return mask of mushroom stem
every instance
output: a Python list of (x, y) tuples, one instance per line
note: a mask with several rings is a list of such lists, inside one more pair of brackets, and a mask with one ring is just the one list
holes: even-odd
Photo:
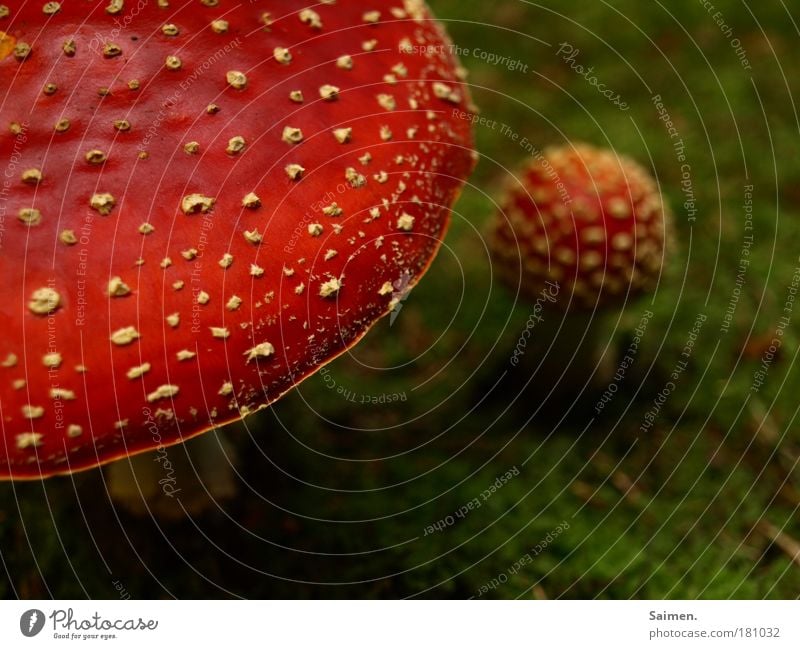
[(222, 428), (201, 435), (185, 443), (122, 459), (107, 467), (108, 489), (113, 501), (135, 515), (154, 515), (161, 518), (179, 518), (187, 514), (195, 516), (210, 510), (218, 501), (232, 498), (236, 492), (235, 468), (235, 452), (227, 438), (226, 429)]

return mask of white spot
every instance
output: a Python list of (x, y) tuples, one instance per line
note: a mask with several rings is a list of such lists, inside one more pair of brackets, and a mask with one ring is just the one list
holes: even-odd
[(63, 361), (61, 354), (57, 352), (52, 352), (44, 355), (42, 360), (45, 367), (53, 369), (60, 367)]
[(290, 63), (292, 59), (291, 53), (290, 53), (288, 48), (280, 47), (275, 47), (273, 51), (273, 55), (276, 61), (280, 63), (285, 65)]
[(46, 315), (51, 313), (59, 307), (60, 303), (60, 294), (51, 288), (44, 287), (38, 289), (32, 294), (31, 299), (28, 303), (28, 307), (31, 312), (37, 315)]
[(21, 208), (18, 213), (18, 220), (25, 225), (30, 227), (38, 225), (41, 223), (42, 217), (41, 213), (38, 209), (30, 208)]
[(329, 84), (325, 84), (320, 86), (318, 90), (320, 96), (323, 100), (330, 101), (337, 99), (340, 88), (336, 86)]
[(580, 257), (580, 268), (585, 271), (592, 270), (602, 265), (603, 258), (599, 252), (594, 250), (589, 250), (582, 253)]
[(257, 194), (250, 192), (243, 197), (242, 202), (242, 206), (246, 208), (253, 209), (257, 208), (261, 206), (261, 201)]
[(210, 332), (211, 330), (212, 337), (220, 339), (226, 339), (230, 336), (230, 331), (225, 327), (210, 327)]
[(66, 389), (58, 388), (51, 388), (49, 394), (52, 399), (59, 400), (75, 400), (76, 398), (74, 391)]
[(556, 260), (565, 265), (571, 265), (575, 263), (576, 258), (575, 254), (573, 250), (569, 248), (557, 248), (553, 254), (553, 256)]
[(42, 445), (43, 434), (39, 433), (28, 432), (16, 435), (16, 447), (19, 451), (33, 447), (38, 447)]
[(333, 278), (325, 282), (320, 285), (319, 294), (321, 297), (326, 298), (334, 296), (338, 293), (342, 286), (342, 284), (340, 280), (336, 278)]
[(108, 294), (112, 297), (120, 297), (129, 295), (131, 291), (129, 287), (124, 283), (120, 277), (116, 276), (110, 279), (108, 285)]
[(298, 144), (303, 141), (303, 134), (301, 129), (296, 127), (285, 126), (282, 133), (282, 140), (287, 143), (292, 144)]
[(433, 92), (436, 97), (453, 103), (459, 103), (461, 99), (460, 94), (445, 83), (437, 81), (432, 84)]
[(631, 214), (629, 201), (619, 198), (613, 198), (608, 201), (608, 211), (613, 218), (622, 220), (628, 218)]
[(175, 385), (165, 384), (160, 386), (154, 391), (147, 395), (147, 401), (151, 403), (163, 399), (171, 398), (179, 393), (179, 387)]
[(115, 199), (113, 195), (109, 193), (97, 193), (99, 194), (94, 194), (90, 200), (90, 207), (102, 215), (109, 215), (111, 212), (115, 204)]
[[(226, 77), (227, 83), (232, 87), (239, 90), (244, 90), (247, 86), (247, 78), (245, 74), (239, 71), (233, 70), (227, 72)], [(227, 22), (226, 24), (226, 30), (227, 28)]]
[(405, 231), (412, 231), (415, 219), (414, 217), (408, 214), (404, 213), (397, 220), (397, 229)]
[(353, 188), (358, 188), (363, 186), (367, 183), (365, 176), (359, 173), (352, 167), (347, 167), (345, 171), (345, 178), (348, 182)]
[(340, 144), (344, 144), (350, 141), (352, 134), (352, 128), (337, 128), (332, 131), (335, 138)]
[(249, 362), (254, 359), (270, 357), (274, 353), (274, 348), (272, 344), (268, 342), (263, 342), (244, 352), (244, 354), (247, 358), (246, 362)]
[(379, 105), (385, 109), (393, 112), (396, 108), (396, 101), (393, 95), (389, 94), (382, 93), (377, 95), (377, 100)]
[(634, 241), (632, 236), (628, 233), (624, 232), (619, 232), (612, 237), (611, 244), (612, 248), (617, 251), (625, 251), (630, 250), (633, 246)]
[(212, 21), (211, 27), (214, 32), (218, 34), (222, 34), (228, 31), (229, 25), (228, 21), (220, 19)]
[(182, 63), (179, 57), (172, 55), (166, 57), (165, 63), (165, 67), (170, 70), (178, 70), (182, 67)]
[(285, 171), (288, 176), (291, 180), (298, 180), (302, 175), (305, 170), (301, 165), (292, 163), (285, 166)]
[(134, 327), (130, 326), (119, 329), (112, 333), (110, 337), (111, 342), (120, 346), (128, 345), (140, 337), (139, 333)]
[(327, 216), (331, 216), (333, 217), (340, 216), (344, 211), (338, 206), (336, 202), (334, 202), (329, 205), (322, 208), (322, 213)]
[(186, 196), (182, 199), (181, 208), (184, 213), (188, 215), (199, 213), (206, 213), (213, 207), (216, 198), (204, 196), (200, 194), (191, 194)]
[(394, 65), (391, 69), (393, 73), (400, 77), (407, 77), (408, 73), (407, 67), (401, 62)]
[(306, 23), (313, 29), (321, 29), (323, 25), (319, 15), (317, 12), (311, 9), (304, 9), (299, 12), (298, 16), (301, 22)]
[(40, 418), (44, 416), (44, 408), (39, 406), (33, 406), (28, 404), (21, 407), (21, 411), (24, 418), (29, 419), (36, 419)]
[(593, 226), (584, 228), (580, 233), (581, 240), (586, 243), (602, 243), (605, 239), (605, 231), (603, 227)]
[(246, 145), (246, 140), (241, 136), (235, 136), (230, 138), (228, 142), (228, 146), (226, 148), (226, 153), (233, 155), (238, 155), (245, 149)]
[(146, 373), (150, 371), (151, 367), (150, 363), (145, 363), (141, 365), (130, 369), (129, 369), (126, 375), (128, 379), (134, 380), (141, 377)]
[(65, 229), (59, 234), (59, 239), (63, 244), (68, 245), (74, 245), (78, 243), (78, 239), (73, 230), (69, 229)]

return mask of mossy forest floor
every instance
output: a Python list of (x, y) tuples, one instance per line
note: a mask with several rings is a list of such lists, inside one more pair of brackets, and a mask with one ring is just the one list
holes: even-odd
[[(407, 299), (394, 323), (385, 320), (354, 350), (232, 436), (240, 459), (240, 495), (209, 514), (174, 521), (135, 517), (111, 505), (100, 470), (42, 483), (0, 484), (0, 596), (117, 598), (120, 588), (135, 598), (271, 597), (794, 598), (800, 594), (800, 422), (800, 372), (797, 368), (800, 310), (783, 311), (800, 258), (800, 123), (797, 110), (799, 17), (790, 3), (723, 3), (711, 12), (702, 2), (553, 2), (432, 0), (462, 53), (475, 101), (497, 126), (476, 128), (481, 162), (458, 204), (445, 246), (426, 277)], [(629, 305), (595, 335), (626, 349), (645, 310), (653, 312), (631, 368), (600, 415), (594, 408), (601, 393), (587, 389), (573, 399), (545, 399), (559, 375), (537, 371), (529, 356), (515, 369), (508, 362), (531, 310), (494, 279), (481, 232), (510, 173), (527, 155), (521, 137), (537, 147), (582, 140), (631, 155), (655, 173), (675, 213), (676, 244), (656, 294)], [(694, 341), (685, 371), (667, 388), (687, 341)], [(555, 353), (568, 366), (575, 341), (561, 340)], [(670, 134), (656, 109), (658, 94), (678, 133)], [(617, 103), (598, 92), (592, 77), (619, 96)], [(762, 364), (767, 370), (758, 391), (752, 388)], [(781, 347), (765, 364), (773, 338)], [(561, 43), (579, 51), (569, 62)], [(740, 273), (744, 247), (750, 263)]]

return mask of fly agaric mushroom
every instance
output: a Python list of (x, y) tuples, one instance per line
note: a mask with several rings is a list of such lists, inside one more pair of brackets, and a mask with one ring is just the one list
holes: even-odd
[[(504, 282), (530, 300), (536, 300), (544, 313), (536, 313), (541, 342), (548, 346), (548, 338), (558, 330), (575, 346), (582, 339), (588, 343), (582, 347), (598, 361), (602, 359), (587, 328), (598, 323), (597, 314), (621, 305), (652, 288), (660, 276), (671, 220), (655, 181), (645, 169), (629, 158), (583, 144), (546, 149), (543, 155), (529, 162), (503, 200), (502, 208), (491, 224), (489, 242), (498, 275)], [(578, 349), (575, 354), (581, 361), (585, 355)], [(563, 358), (553, 359), (563, 368)]]
[(412, 286), (430, 265), (449, 221), (449, 209), (474, 165), (470, 121), (457, 116), (469, 103), (448, 39), (421, 0), (323, 0), (319, 3), (216, 0), (146, 3), (114, 1), (101, 3), (28, 2), (0, 9), (0, 158), (10, 181), (0, 203), (5, 228), (0, 229), (0, 312), (5, 323), (0, 341), (0, 479), (27, 479), (74, 472), (189, 438), (263, 408), (357, 342), (378, 319), (393, 309), (392, 282), (409, 277)]

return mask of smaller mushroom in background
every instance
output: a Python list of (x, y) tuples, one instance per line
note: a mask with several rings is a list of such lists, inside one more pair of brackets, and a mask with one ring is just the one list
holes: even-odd
[[(543, 374), (561, 378), (561, 385), (569, 390), (582, 387), (588, 377), (596, 386), (605, 383), (617, 362), (610, 343), (599, 334), (607, 313), (621, 310), (629, 301), (655, 289), (660, 277), (671, 226), (670, 213), (651, 174), (636, 162), (612, 151), (581, 144), (551, 148), (527, 164), (505, 197), (490, 227), (489, 242), (497, 274), (506, 285), (534, 304), (530, 347), (539, 352), (531, 354)], [(514, 365), (525, 350), (517, 350)]]

